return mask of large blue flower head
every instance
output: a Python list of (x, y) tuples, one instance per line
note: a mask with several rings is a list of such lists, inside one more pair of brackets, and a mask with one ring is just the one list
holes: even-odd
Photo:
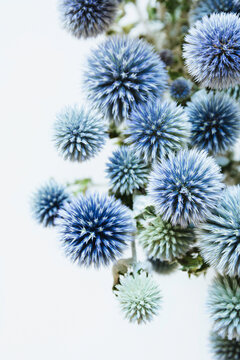
[(167, 72), (164, 64), (153, 50), (152, 46), (141, 40), (113, 36), (98, 46), (92, 53), (88, 61), (88, 67), (85, 74), (85, 83), (89, 98), (98, 107), (103, 110), (103, 113), (117, 123), (128, 117), (129, 113), (137, 104), (154, 101), (162, 94), (167, 85)]
[(50, 180), (49, 182), (42, 186), (37, 190), (33, 196), (32, 203), (32, 210), (34, 218), (45, 227), (50, 226), (54, 226), (55, 222), (59, 215), (59, 211), (64, 207), (67, 201), (69, 201), (69, 195), (66, 190), (64, 186), (57, 184), (54, 180)]
[(168, 159), (163, 159), (160, 163), (156, 164), (150, 177), (149, 189), (149, 193), (158, 214), (161, 215), (164, 221), (169, 221), (174, 225), (180, 224), (183, 227), (187, 227), (188, 224), (196, 224), (205, 219), (209, 214), (210, 210), (214, 208), (221, 194), (221, 191), (223, 186), (221, 182), (222, 178), (219, 167), (211, 156), (210, 158), (205, 151), (199, 151), (195, 149), (189, 150), (183, 149), (176, 154), (170, 153)]
[(211, 337), (211, 344), (212, 352), (215, 357), (216, 360), (239, 360), (240, 358), (240, 341), (239, 341), (235, 339), (230, 340), (226, 338), (221, 338), (223, 337), (216, 335), (218, 334), (212, 334)]
[(231, 148), (237, 140), (237, 139), (240, 134), (240, 107), (238, 103), (228, 95), (221, 92), (215, 92), (206, 93), (204, 90), (196, 93), (186, 108), (187, 113), (192, 126), (192, 144), (201, 149), (205, 149), (213, 154), (217, 153), (221, 153)]
[(203, 86), (216, 89), (228, 88), (236, 85), (240, 83), (240, 19), (238, 15), (231, 13), (230, 14), (222, 13), (218, 14), (212, 14), (210, 17), (206, 16), (201, 21), (197, 21), (194, 26), (191, 27), (188, 34), (185, 39), (183, 55), (189, 72), (197, 82), (200, 82)]
[(107, 136), (107, 127), (101, 116), (94, 111), (87, 111), (81, 108), (75, 107), (68, 107), (59, 114), (55, 124), (54, 135), (54, 141), (59, 152), (66, 160), (77, 161), (81, 162), (90, 159), (99, 153), (105, 143)]
[(145, 161), (154, 161), (166, 155), (169, 151), (178, 150), (186, 143), (190, 133), (190, 127), (186, 113), (182, 107), (173, 102), (163, 101), (164, 102), (149, 103), (143, 104), (138, 106), (133, 110), (127, 123), (128, 127), (126, 131), (128, 137), (125, 141), (129, 144), (132, 144), (132, 146)]
[(212, 214), (208, 216), (206, 223), (202, 223), (197, 233), (199, 238), (203, 256), (207, 262), (214, 267), (221, 273), (226, 273), (232, 276), (238, 275), (240, 278), (240, 185), (227, 188), (224, 192), (221, 200), (212, 212)]
[(235, 339), (240, 340), (240, 279), (237, 277), (232, 278), (227, 276), (222, 276), (218, 275), (213, 281), (211, 285), (209, 290), (208, 301), (208, 306), (210, 314), (214, 322), (213, 331), (222, 337), (230, 340)]
[(114, 193), (118, 193), (122, 195), (126, 195), (133, 194), (134, 190), (144, 188), (147, 182), (148, 176), (148, 168), (145, 162), (139, 157), (135, 153), (135, 152), (128, 147), (123, 146), (118, 149), (114, 151), (107, 164), (107, 174), (111, 184), (111, 188)]
[(82, 37), (86, 38), (96, 36), (101, 33), (107, 30), (114, 20), (117, 10), (117, 0), (61, 0), (61, 4), (60, 9), (62, 16), (62, 20), (65, 28), (75, 36), (78, 38)]
[(66, 253), (74, 262), (78, 262), (81, 265), (89, 266), (93, 264), (95, 266), (106, 265), (120, 256), (128, 244), (132, 239), (131, 235), (134, 230), (134, 225), (130, 210), (121, 204), (120, 200), (116, 200), (112, 197), (104, 195), (94, 194), (83, 197), (81, 196), (75, 199), (63, 209), (60, 212), (60, 218), (58, 222), (59, 229)]
[(174, 80), (171, 85), (170, 88), (170, 94), (173, 99), (178, 102), (181, 101), (182, 101), (188, 98), (191, 92), (191, 83), (187, 80), (183, 78), (179, 78), (175, 80)]

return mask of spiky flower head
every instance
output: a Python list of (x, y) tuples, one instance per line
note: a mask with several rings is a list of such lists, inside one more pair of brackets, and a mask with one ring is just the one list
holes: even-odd
[(201, 224), (197, 232), (203, 256), (208, 263), (214, 267), (221, 273), (225, 273), (231, 276), (238, 275), (240, 278), (240, 185), (236, 186), (227, 187), (222, 196), (221, 200), (208, 217), (206, 223)]
[(138, 104), (146, 102), (152, 102), (161, 96), (167, 85), (167, 72), (164, 64), (153, 50), (152, 46), (142, 40), (133, 39), (126, 37), (121, 37), (113, 36), (108, 39), (97, 47), (92, 53), (88, 60), (88, 67), (85, 76), (85, 83), (89, 98), (97, 107), (101, 109), (106, 116), (112, 119), (117, 123), (128, 117), (130, 111)]
[(146, 185), (148, 177), (148, 168), (146, 164), (133, 150), (125, 146), (123, 146), (114, 151), (107, 164), (107, 175), (110, 180), (111, 188), (114, 193), (118, 193), (122, 195), (126, 195), (133, 194), (134, 191), (142, 188)]
[(61, 0), (60, 8), (62, 20), (65, 28), (73, 35), (78, 38), (84, 37), (82, 38), (94, 37), (103, 32), (106, 31), (113, 22), (115, 18), (117, 10), (117, 0)]
[(239, 360), (240, 358), (240, 341), (239, 341), (235, 339), (230, 340), (226, 338), (221, 338), (223, 337), (216, 335), (218, 334), (212, 334), (211, 337), (211, 344), (212, 352), (214, 355), (216, 360)]
[(152, 317), (156, 315), (160, 309), (161, 299), (161, 294), (158, 286), (155, 282), (153, 278), (145, 271), (136, 271), (129, 271), (124, 275), (120, 276), (120, 283), (115, 286), (115, 293), (117, 297), (120, 304), (122, 310), (128, 320), (132, 322), (145, 323), (152, 320)]
[(54, 132), (54, 140), (56, 147), (65, 160), (68, 160), (81, 162), (90, 159), (100, 152), (106, 141), (107, 135), (107, 127), (100, 114), (98, 114), (94, 111), (86, 110), (76, 107), (67, 107), (59, 114), (55, 123)]
[(159, 53), (159, 55), (162, 61), (164, 62), (166, 66), (171, 66), (174, 60), (173, 52), (169, 49), (162, 49)]
[(179, 78), (175, 80), (174, 80), (171, 85), (170, 88), (170, 94), (173, 99), (178, 102), (186, 99), (190, 96), (191, 90), (191, 83), (187, 80), (183, 78)]
[(223, 186), (221, 182), (222, 178), (219, 167), (213, 158), (207, 155), (206, 151), (199, 151), (195, 149), (189, 150), (183, 149), (176, 154), (170, 153), (168, 159), (162, 159), (161, 163), (156, 164), (150, 177), (149, 189), (149, 193), (158, 214), (161, 215), (164, 221), (169, 221), (174, 225), (180, 224), (183, 227), (187, 227), (188, 224), (196, 224), (203, 220), (209, 215), (209, 211), (214, 208), (221, 194), (221, 190)]
[(145, 161), (154, 161), (163, 157), (170, 151), (179, 150), (185, 143), (186, 145), (190, 132), (190, 127), (186, 113), (182, 107), (173, 102), (163, 101), (164, 102), (148, 103), (137, 106), (132, 112), (127, 123), (128, 128), (125, 132), (128, 137), (126, 143), (131, 144), (134, 150), (142, 157), (144, 157)]
[(233, 146), (237, 140), (240, 134), (240, 107), (236, 101), (226, 94), (219, 92), (211, 92), (199, 91), (194, 95), (186, 108), (187, 113), (192, 126), (192, 144), (201, 149), (205, 149), (213, 154), (225, 152)]
[(54, 180), (50, 180), (45, 184), (40, 187), (34, 194), (32, 200), (32, 209), (33, 215), (37, 222), (41, 224), (46, 227), (55, 225), (55, 222), (59, 215), (59, 211), (63, 208), (66, 202), (70, 200), (70, 197), (66, 190), (64, 186), (57, 184)]
[(134, 230), (133, 220), (130, 212), (126, 207), (122, 205), (120, 201), (106, 195), (90, 194), (85, 197), (81, 196), (75, 199), (63, 209), (61, 210), (58, 225), (61, 236), (61, 240), (65, 248), (67, 254), (73, 261), (86, 266), (93, 265), (97, 267), (101, 265), (106, 265), (120, 256), (128, 244), (132, 239), (131, 235)]
[(240, 19), (238, 15), (231, 13), (230, 14), (222, 13), (218, 14), (212, 14), (210, 17), (206, 16), (201, 21), (197, 21), (194, 26), (191, 27), (188, 34), (185, 39), (183, 55), (189, 72), (197, 82), (200, 82), (203, 86), (215, 89), (222, 89), (237, 85), (240, 81)]
[(211, 316), (214, 321), (213, 331), (222, 337), (230, 340), (235, 339), (240, 340), (240, 279), (236, 277), (232, 278), (228, 276), (224, 276), (218, 275), (213, 281), (209, 289), (208, 302), (209, 311)]
[(148, 259), (151, 264), (154, 271), (162, 275), (168, 275), (174, 272), (178, 267), (178, 263), (175, 261), (173, 262), (163, 261), (156, 259), (150, 258)]

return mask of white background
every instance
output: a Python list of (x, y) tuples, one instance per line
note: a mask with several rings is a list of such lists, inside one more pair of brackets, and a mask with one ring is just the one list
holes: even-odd
[(1, 192), (0, 287), (0, 357), (4, 360), (64, 360), (69, 359), (94, 360), (127, 359), (209, 360), (208, 339), (210, 328), (206, 307), (207, 286), (209, 279), (204, 277), (188, 279), (187, 274), (180, 272), (170, 276), (156, 276), (163, 293), (163, 305), (160, 314), (151, 324), (139, 326), (130, 324), (122, 317), (116, 300), (111, 292), (112, 280), (111, 269), (95, 270), (85, 270), (69, 262), (63, 255), (55, 230), (44, 229), (32, 220), (29, 206), (31, 193), (41, 184), (52, 176), (61, 183), (80, 177), (94, 176), (95, 181), (104, 182), (104, 164), (109, 154), (109, 147), (105, 148), (99, 158), (82, 165), (65, 162), (57, 155), (51, 140), (53, 123), (57, 112), (66, 105), (81, 102), (84, 97), (80, 84), (83, 62), (94, 41), (81, 41), (74, 39), (62, 30), (59, 22), (56, 1), (52, 0), (0, 0), (0, 40), (1, 45), (0, 66), (1, 103), (0, 107), (1, 135)]

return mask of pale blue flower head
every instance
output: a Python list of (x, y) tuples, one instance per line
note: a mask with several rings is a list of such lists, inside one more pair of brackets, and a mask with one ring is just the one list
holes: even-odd
[(240, 358), (240, 341), (239, 341), (235, 339), (230, 340), (226, 338), (222, 338), (222, 337), (218, 335), (213, 333), (212, 335), (211, 333), (211, 347), (213, 355), (215, 356), (214, 359), (219, 360), (239, 360)]

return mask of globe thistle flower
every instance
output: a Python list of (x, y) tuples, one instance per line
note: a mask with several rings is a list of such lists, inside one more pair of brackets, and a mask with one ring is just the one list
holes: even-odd
[(129, 272), (123, 276), (120, 276), (120, 283), (115, 286), (115, 293), (117, 297), (120, 304), (121, 308), (127, 319), (131, 322), (136, 322), (139, 324), (143, 322), (145, 323), (152, 320), (152, 317), (156, 315), (160, 309), (161, 299), (161, 294), (159, 289), (153, 278), (145, 271), (137, 271)]
[(238, 84), (237, 86), (230, 88), (224, 91), (230, 96), (234, 99), (237, 100), (240, 98), (240, 87)]
[(174, 80), (171, 85), (170, 88), (170, 94), (172, 98), (176, 101), (182, 101), (186, 99), (190, 96), (191, 90), (191, 86), (190, 82), (183, 78), (179, 78), (175, 80)]
[(63, 0), (61, 2), (60, 9), (64, 26), (71, 34), (78, 38), (84, 37), (82, 38), (94, 37), (103, 32), (107, 30), (113, 22), (115, 18), (117, 10), (117, 0)]
[(159, 53), (159, 55), (162, 61), (164, 62), (166, 66), (170, 66), (172, 65), (174, 60), (173, 53), (170, 49), (162, 49)]
[(107, 128), (100, 115), (93, 111), (86, 111), (81, 108), (75, 107), (68, 107), (58, 115), (54, 130), (54, 140), (56, 147), (65, 160), (77, 161), (80, 162), (85, 161), (93, 157), (100, 152), (106, 141), (107, 135)]
[(150, 177), (149, 189), (149, 193), (158, 214), (161, 215), (164, 221), (169, 221), (174, 225), (180, 224), (183, 227), (187, 227), (188, 224), (196, 224), (203, 220), (208, 216), (210, 211), (214, 208), (221, 194), (222, 186), (221, 182), (222, 178), (219, 167), (215, 162), (213, 158), (207, 155), (206, 151), (199, 151), (195, 149), (189, 150), (180, 150), (175, 156), (172, 152), (167, 159), (163, 159), (160, 163), (156, 165)]
[(172, 273), (178, 268), (178, 264), (177, 262), (173, 262), (163, 261), (156, 259), (150, 258), (148, 259), (151, 264), (154, 271), (162, 275), (168, 275)]
[(142, 157), (144, 157), (145, 161), (154, 161), (166, 155), (169, 151), (178, 150), (187, 142), (190, 131), (190, 127), (187, 116), (183, 108), (172, 102), (162, 101), (164, 102), (151, 103), (147, 103), (143, 105), (140, 105), (133, 110), (127, 123), (128, 127), (125, 132), (128, 137), (126, 143), (131, 144), (135, 151)]
[(200, 91), (201, 92), (196, 93), (191, 102), (189, 102), (186, 111), (189, 117), (189, 119), (192, 125), (192, 144), (201, 149), (205, 149), (214, 154), (224, 152), (232, 147), (235, 143), (240, 134), (240, 107), (236, 101), (226, 94), (219, 92), (214, 93), (212, 92), (208, 93)]
[(111, 188), (114, 193), (118, 193), (127, 195), (132, 194), (135, 190), (143, 188), (146, 184), (148, 177), (148, 168), (145, 162), (141, 158), (136, 155), (134, 151), (127, 147), (124, 146), (114, 151), (107, 164), (107, 175), (110, 180)]
[(130, 111), (138, 104), (155, 101), (160, 96), (161, 96), (167, 85), (167, 72), (164, 64), (153, 50), (152, 46), (141, 40), (113, 36), (97, 47), (93, 52), (88, 61), (88, 68), (85, 74), (85, 83), (90, 99), (96, 107), (100, 108), (107, 117), (114, 120), (117, 124), (128, 117)]
[(219, 14), (213, 14), (209, 17), (205, 16), (202, 21), (198, 21), (190, 28), (189, 33), (186, 37), (185, 40), (183, 55), (189, 72), (197, 82), (200, 82), (203, 86), (215, 89), (222, 89), (231, 87), (239, 84), (240, 80), (240, 19), (237, 14), (229, 13), (230, 14), (221, 13)]
[(238, 277), (232, 278), (226, 276), (222, 276), (218, 275), (214, 280), (209, 290), (208, 304), (209, 310), (211, 316), (214, 321), (213, 331), (223, 338), (227, 338), (230, 340), (235, 339), (240, 340), (240, 281)]
[(221, 200), (216, 207), (212, 210), (212, 214), (208, 216), (206, 223), (201, 224), (201, 225), (197, 232), (203, 256), (208, 263), (214, 267), (221, 273), (225, 273), (231, 276), (240, 275), (240, 198), (240, 185), (236, 186), (228, 187), (224, 192)]
[(230, 340), (226, 338), (223, 338), (215, 334), (211, 334), (211, 343), (212, 351), (214, 355), (216, 360), (239, 360), (240, 358), (240, 342), (235, 339)]
[(33, 196), (32, 201), (32, 209), (33, 215), (37, 222), (41, 224), (46, 227), (55, 225), (55, 222), (59, 215), (59, 212), (64, 206), (69, 199), (70, 198), (64, 186), (57, 184), (54, 180), (50, 180), (50, 181), (43, 185), (37, 190)]
[(120, 200), (116, 200), (112, 197), (96, 194), (84, 197), (80, 196), (67, 205), (60, 213), (60, 219), (58, 222), (61, 238), (67, 254), (74, 262), (78, 262), (81, 265), (89, 266), (93, 264), (95, 266), (106, 265), (120, 256), (127, 245), (132, 239), (131, 234), (134, 230), (133, 220), (130, 212), (126, 207), (121, 204)]

